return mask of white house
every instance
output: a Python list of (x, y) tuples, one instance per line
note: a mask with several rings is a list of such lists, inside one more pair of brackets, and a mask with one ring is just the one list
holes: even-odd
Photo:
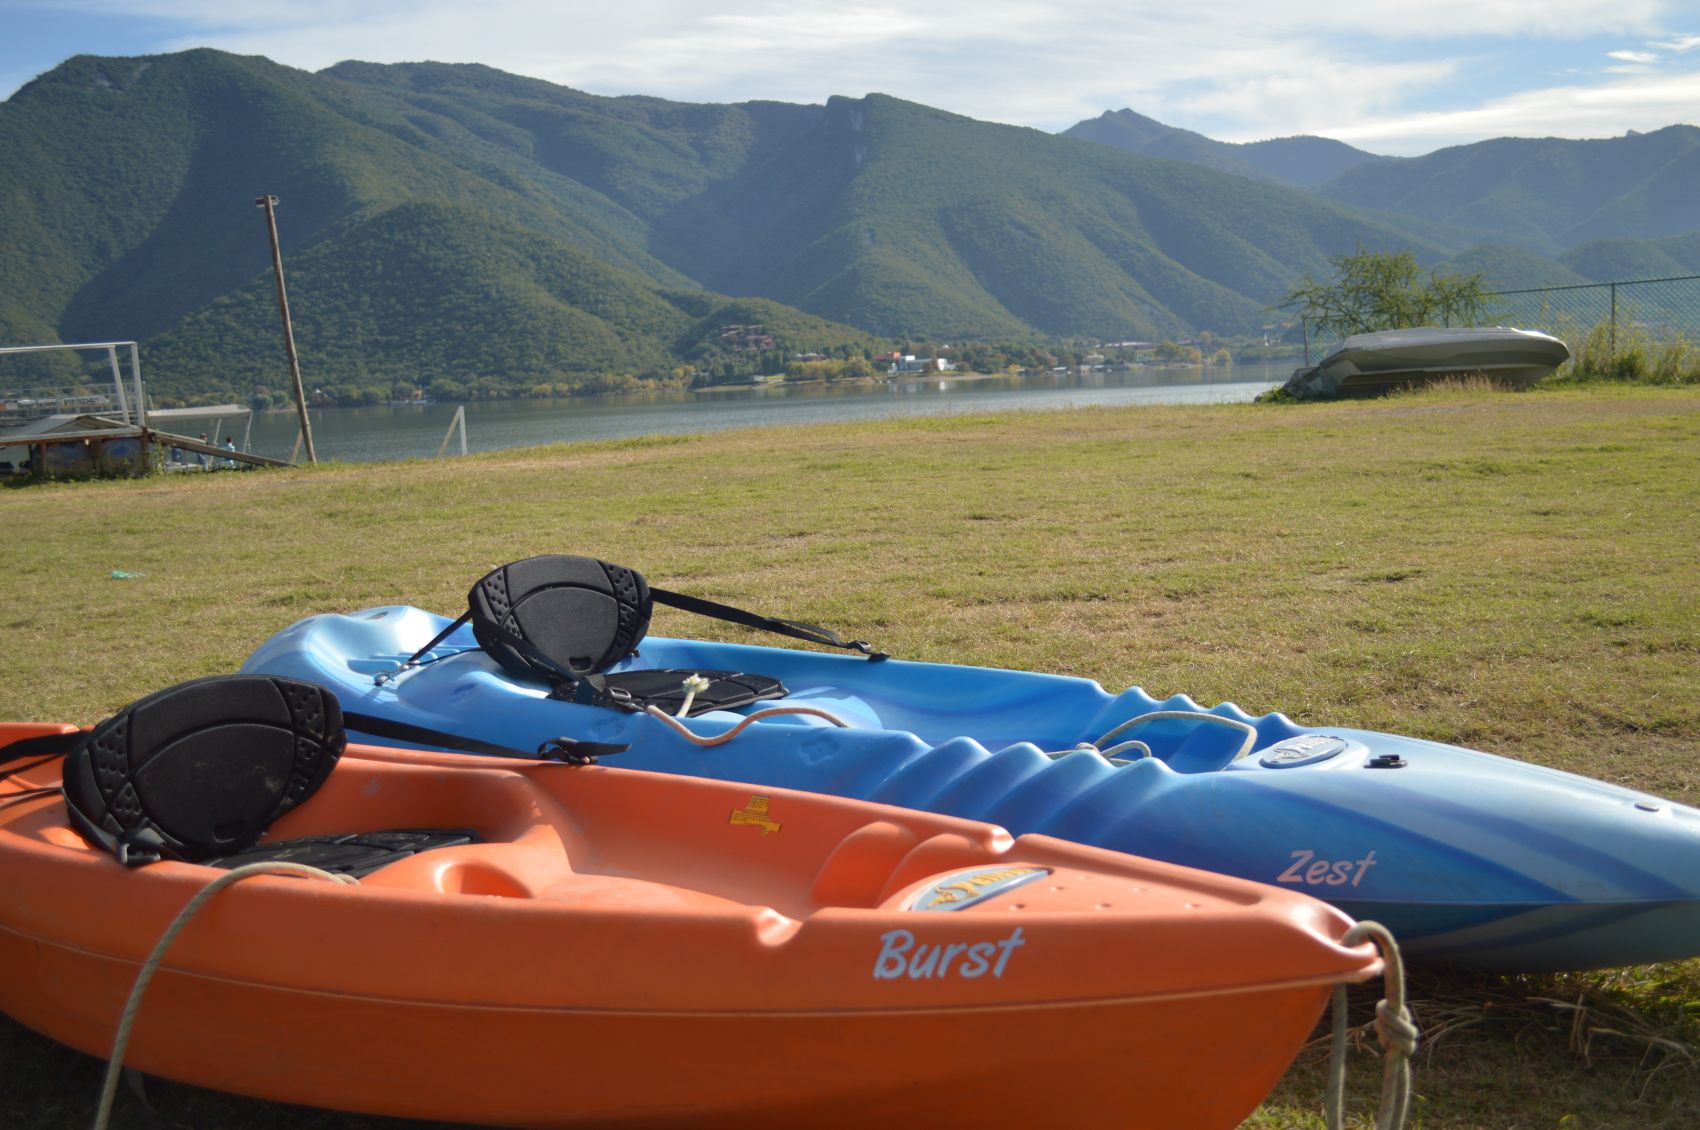
[(913, 355), (906, 354), (891, 363), (888, 372), (892, 374), (915, 374), (933, 372), (946, 372), (954, 369), (954, 363), (946, 358), (928, 358), (918, 359)]

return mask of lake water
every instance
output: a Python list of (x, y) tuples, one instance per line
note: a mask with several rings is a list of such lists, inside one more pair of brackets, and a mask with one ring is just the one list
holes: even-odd
[[(1147, 404), (1246, 402), (1289, 377), (1293, 363), (1215, 369), (1185, 368), (912, 380), (884, 383), (817, 384), (543, 400), (492, 401), (466, 404), (467, 450), (482, 451), (552, 443), (700, 432), (732, 428), (848, 421), (888, 417)], [(435, 456), (452, 422), (457, 404), (314, 409), (310, 415), (316, 451), (321, 460), (373, 461)], [(299, 430), (295, 411), (256, 413), (248, 450), (278, 458), (289, 458)], [(221, 434), (230, 434), (235, 422), (220, 423)], [(459, 451), (458, 434), (449, 449)]]

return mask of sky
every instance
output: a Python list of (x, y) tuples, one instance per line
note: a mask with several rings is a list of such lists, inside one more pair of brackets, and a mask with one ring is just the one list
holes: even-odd
[(0, 99), (75, 54), (139, 56), (208, 46), (314, 71), (344, 60), (478, 63), (603, 95), (644, 94), (691, 102), (770, 100), (802, 103), (879, 92), (980, 119), (1053, 131), (1121, 107), (1229, 142), (1316, 133), (1380, 154), (1411, 155), (1497, 136), (1609, 137), (1681, 123), (1700, 125), (1700, 0), (906, 0), (97, 0), (0, 0)]

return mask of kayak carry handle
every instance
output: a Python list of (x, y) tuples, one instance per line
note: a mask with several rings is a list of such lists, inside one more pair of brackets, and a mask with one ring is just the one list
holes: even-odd
[(1103, 748), (1103, 743), (1132, 729), (1150, 722), (1165, 719), (1191, 719), (1210, 722), (1243, 731), (1245, 738), (1240, 748), (1231, 759), (1230, 763), (1242, 759), (1254, 749), (1259, 735), (1254, 726), (1239, 720), (1204, 711), (1160, 710), (1139, 715), (1116, 726), (1091, 743), (1090, 747), (1098, 750), (1106, 759), (1125, 750), (1138, 746), (1141, 756), (1151, 756), (1151, 749), (1146, 743), (1135, 740), (1127, 740), (1107, 749)]

